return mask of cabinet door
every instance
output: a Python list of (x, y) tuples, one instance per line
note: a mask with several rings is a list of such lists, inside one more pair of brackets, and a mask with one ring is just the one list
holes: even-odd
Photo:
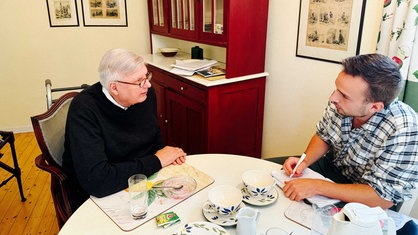
[(246, 81), (228, 84), (221, 86), (211, 87), (208, 96), (208, 152), (236, 154), (261, 158), (261, 147), (262, 141), (265, 83), (265, 78), (259, 78)]
[(162, 137), (164, 144), (167, 144), (167, 130), (166, 126), (167, 120), (165, 109), (165, 88), (159, 84), (159, 83), (154, 80), (153, 82), (152, 80), (152, 85), (154, 88), (156, 94), (157, 102), (157, 115)]
[(225, 16), (227, 11), (225, 3), (224, 5), (224, 0), (201, 0), (199, 7), (199, 15), (201, 16), (199, 20), (199, 40), (203, 42), (214, 43), (226, 43), (226, 31), (227, 29), (226, 24), (226, 20)]
[(206, 120), (205, 105), (185, 97), (177, 93), (167, 89), (165, 94), (166, 94), (167, 129), (167, 135), (168, 145), (181, 147), (188, 154), (206, 153)]
[(167, 2), (169, 0), (148, 0), (149, 21), (150, 27), (150, 31), (153, 32), (168, 33), (169, 24), (168, 23), (168, 10), (169, 10)]
[(195, 9), (195, 0), (170, 0), (170, 14), (171, 18), (170, 25), (170, 32), (172, 35), (176, 35), (186, 39), (192, 40), (196, 40), (197, 35), (195, 25), (196, 18)]

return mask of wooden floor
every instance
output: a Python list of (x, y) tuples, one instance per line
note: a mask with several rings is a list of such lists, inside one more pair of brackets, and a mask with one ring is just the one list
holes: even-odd
[[(25, 202), (21, 202), (18, 188), (16, 178), (11, 179), (8, 183), (0, 188), (0, 235), (13, 234), (57, 234), (59, 229), (50, 190), (50, 175), (36, 167), (34, 163), (35, 157), (39, 155), (40, 151), (33, 132), (29, 133), (25, 133), (15, 134), (15, 145), (19, 166), (21, 169), (24, 194), (27, 199)], [(1, 161), (13, 167), (13, 163), (8, 143), (0, 152), (4, 154), (0, 161)], [(11, 175), (11, 174), (0, 167), (0, 183)]]

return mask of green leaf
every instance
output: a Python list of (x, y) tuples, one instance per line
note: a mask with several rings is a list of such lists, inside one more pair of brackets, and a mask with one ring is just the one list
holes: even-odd
[(148, 193), (148, 205), (150, 205), (154, 202), (157, 197), (156, 192), (153, 190), (149, 190)]
[(158, 172), (157, 172), (152, 175), (148, 177), (148, 180), (152, 180), (156, 178), (158, 176)]
[(411, 9), (414, 9), (418, 14), (418, 4), (416, 5)]
[(153, 186), (162, 186), (162, 185), (164, 181), (160, 181), (160, 182), (154, 184)]
[(418, 79), (418, 70), (416, 70), (413, 74), (415, 77), (416, 78)]

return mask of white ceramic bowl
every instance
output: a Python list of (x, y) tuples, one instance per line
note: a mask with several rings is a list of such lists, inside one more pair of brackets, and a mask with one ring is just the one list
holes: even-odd
[(248, 170), (242, 174), (242, 180), (246, 188), (248, 193), (252, 196), (258, 198), (267, 196), (268, 192), (274, 187), (275, 183), (274, 179), (272, 177), (267, 171), (257, 170)]
[(233, 186), (227, 185), (219, 185), (214, 187), (209, 191), (208, 196), (208, 200), (205, 204), (204, 209), (209, 207), (208, 211), (217, 212), (221, 216), (229, 216), (233, 215), (237, 213), (241, 207), (242, 197), (241, 191), (237, 188)]

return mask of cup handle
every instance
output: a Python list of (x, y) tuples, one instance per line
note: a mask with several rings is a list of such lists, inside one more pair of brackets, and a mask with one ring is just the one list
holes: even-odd
[(212, 202), (206, 201), (203, 206), (203, 211), (208, 212), (206, 213), (211, 213), (216, 212), (216, 210), (214, 204), (210, 203)]

